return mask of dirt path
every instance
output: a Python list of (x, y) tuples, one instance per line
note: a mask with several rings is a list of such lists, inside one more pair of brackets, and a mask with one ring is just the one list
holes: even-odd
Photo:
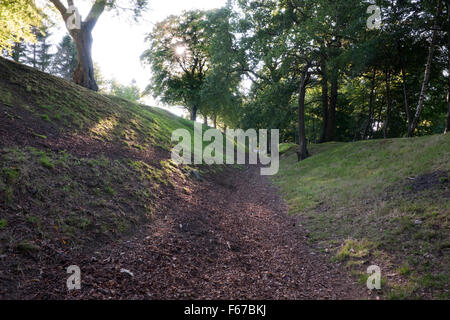
[[(20, 285), (17, 295), (22, 298), (53, 299), (275, 299), (355, 299), (364, 298), (365, 292), (361, 286), (321, 255), (311, 249), (301, 228), (294, 225), (295, 221), (286, 215), (286, 208), (266, 178), (260, 176), (258, 168), (252, 167), (244, 171), (230, 170), (199, 182), (191, 182), (188, 187), (180, 185), (162, 201), (170, 205), (156, 214), (154, 222), (130, 239), (120, 241), (88, 255), (59, 254), (55, 261), (42, 263), (38, 279), (28, 280)], [(79, 265), (82, 273), (82, 290), (69, 292), (66, 288), (66, 268), (70, 265)], [(120, 269), (126, 269), (134, 274), (123, 273)]]

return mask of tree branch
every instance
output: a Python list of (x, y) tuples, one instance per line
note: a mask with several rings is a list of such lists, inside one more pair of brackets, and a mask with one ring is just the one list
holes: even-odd
[(58, 0), (50, 0), (60, 13), (64, 20), (65, 22), (70, 15), (69, 13), (68, 15), (67, 9), (64, 5), (63, 3), (62, 3)]
[(99, 18), (104, 11), (107, 3), (107, 0), (96, 0), (91, 9), (86, 19), (85, 23), (88, 29), (91, 30), (94, 28)]

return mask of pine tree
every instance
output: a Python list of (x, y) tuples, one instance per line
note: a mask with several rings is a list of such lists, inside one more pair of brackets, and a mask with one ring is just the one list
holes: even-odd
[(50, 53), (51, 43), (49, 43), (48, 39), (50, 35), (48, 28), (44, 27), (39, 29), (35, 28), (33, 31), (36, 37), (36, 42), (32, 43), (28, 46), (27, 51), (26, 64), (27, 64), (44, 72), (48, 70), (52, 61), (53, 54)]
[(52, 61), (51, 69), (53, 74), (57, 75), (71, 82), (73, 73), (77, 65), (77, 57), (75, 44), (70, 36), (66, 35), (57, 46), (57, 50)]
[(25, 50), (26, 52), (26, 46), (24, 42), (16, 42), (9, 53), (6, 50), (6, 56), (8, 56), (12, 58), (15, 62), (22, 62), (26, 55)]

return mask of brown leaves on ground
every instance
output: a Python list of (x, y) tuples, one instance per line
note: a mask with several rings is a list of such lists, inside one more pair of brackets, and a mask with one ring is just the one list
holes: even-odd
[[(167, 191), (153, 222), (144, 226), (131, 238), (117, 241), (92, 252), (75, 251), (43, 248), (47, 253), (42, 260), (30, 261), (35, 272), (20, 275), (17, 282), (0, 277), (0, 282), (7, 291), (0, 292), (0, 298), (55, 299), (356, 299), (365, 297), (365, 290), (335, 265), (329, 263), (326, 257), (314, 251), (307, 242), (307, 238), (303, 230), (295, 224), (294, 219), (287, 216), (287, 211), (284, 204), (266, 178), (260, 176), (258, 167), (250, 167), (243, 171), (228, 168), (219, 174), (212, 174), (201, 181), (178, 181), (174, 190)], [(67, 278), (66, 267), (77, 264), (81, 269), (81, 291), (69, 291), (66, 287)]]

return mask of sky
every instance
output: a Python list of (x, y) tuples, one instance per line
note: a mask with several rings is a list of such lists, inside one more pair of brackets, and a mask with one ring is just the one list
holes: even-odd
[[(152, 29), (156, 23), (162, 21), (168, 16), (180, 14), (183, 10), (198, 9), (211, 9), (225, 6), (226, 0), (150, 0), (149, 9), (138, 23), (129, 18), (119, 17), (111, 11), (103, 13), (98, 22), (93, 32), (93, 44), (92, 53), (94, 62), (98, 64), (104, 77), (108, 79), (114, 78), (123, 84), (130, 84), (134, 78), (142, 91), (149, 83), (151, 75), (150, 69), (142, 65), (140, 61), (140, 56), (148, 47), (144, 40), (146, 36)], [(92, 2), (85, 0), (74, 0), (75, 3), (83, 19), (87, 16)], [(164, 107), (151, 97), (147, 97), (143, 99), (147, 105)], [(61, 38), (66, 32), (62, 19), (61, 18), (59, 30), (53, 35)], [(170, 108), (170, 111), (179, 115), (184, 114), (182, 108)]]

